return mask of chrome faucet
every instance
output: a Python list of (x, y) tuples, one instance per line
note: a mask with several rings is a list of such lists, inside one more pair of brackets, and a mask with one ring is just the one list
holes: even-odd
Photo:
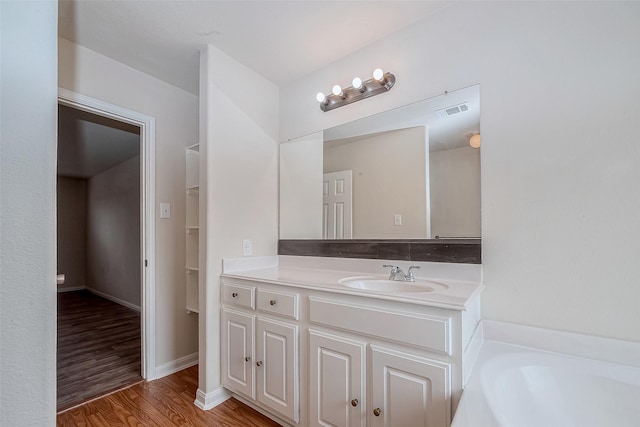
[(407, 273), (405, 274), (400, 267), (392, 265), (382, 265), (386, 268), (391, 268), (390, 274), (389, 276), (389, 280), (399, 280), (403, 281), (414, 282), (415, 278), (413, 273), (413, 269), (419, 269), (419, 266), (410, 266)]

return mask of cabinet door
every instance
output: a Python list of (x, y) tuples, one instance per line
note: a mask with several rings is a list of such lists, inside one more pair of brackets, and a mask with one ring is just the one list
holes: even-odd
[(256, 348), (257, 400), (277, 413), (286, 417), (297, 423), (299, 419), (298, 332), (298, 326), (296, 325), (260, 317), (258, 317), (256, 324)]
[(390, 427), (448, 427), (450, 423), (450, 365), (445, 363), (389, 349), (372, 346), (372, 371), (371, 399), (368, 411), (370, 426), (375, 427), (381, 426)]
[(365, 343), (331, 334), (310, 330), (310, 339), (309, 343), (310, 353), (310, 426), (324, 426), (347, 427), (366, 426), (365, 389)]
[(254, 316), (245, 314), (231, 310), (225, 309), (223, 311), (222, 344), (222, 367), (223, 385), (229, 389), (254, 399), (255, 398), (253, 353)]

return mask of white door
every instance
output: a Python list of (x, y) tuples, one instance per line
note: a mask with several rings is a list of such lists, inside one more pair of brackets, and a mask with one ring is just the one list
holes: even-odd
[(310, 422), (310, 426), (361, 427), (366, 427), (365, 388), (365, 343), (310, 329)]
[(226, 388), (255, 399), (254, 377), (253, 348), (254, 316), (244, 314), (230, 310), (225, 309), (223, 312), (223, 318), (222, 339), (224, 351), (222, 355), (223, 384)]
[(372, 346), (372, 398), (368, 408), (368, 413), (371, 427), (447, 427), (450, 423), (450, 389), (449, 385), (450, 365), (445, 363), (388, 349)]
[(296, 325), (269, 319), (258, 317), (256, 324), (256, 354), (257, 400), (277, 413), (286, 417), (297, 423), (299, 419), (298, 334), (298, 326)]
[(352, 239), (352, 170), (344, 171), (329, 173), (323, 175), (323, 230), (322, 235), (323, 239)]

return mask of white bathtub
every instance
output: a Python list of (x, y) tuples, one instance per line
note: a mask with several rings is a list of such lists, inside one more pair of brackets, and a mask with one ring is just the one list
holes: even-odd
[(495, 342), (485, 340), (461, 399), (452, 423), (452, 427), (640, 427), (640, 368), (626, 366)]

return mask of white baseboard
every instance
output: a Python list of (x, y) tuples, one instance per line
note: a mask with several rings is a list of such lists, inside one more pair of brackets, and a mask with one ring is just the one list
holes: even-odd
[(484, 338), (488, 340), (534, 348), (542, 350), (566, 354), (613, 363), (629, 366), (640, 367), (640, 342), (634, 342), (548, 329), (490, 320), (482, 320), (484, 331)]
[(197, 390), (196, 397), (194, 404), (198, 407), (203, 410), (207, 410), (211, 409), (229, 399), (232, 395), (231, 393), (222, 387), (221, 388), (212, 392), (206, 393), (199, 389)]
[(172, 374), (195, 365), (198, 364), (198, 352), (193, 353), (175, 360), (156, 367), (155, 380)]
[(121, 299), (107, 294), (89, 287), (85, 287), (86, 290), (94, 294), (106, 299), (134, 310), (141, 313), (141, 307), (128, 302)]
[(85, 286), (76, 286), (72, 287), (58, 287), (57, 290), (58, 293), (75, 291), (84, 290), (86, 289)]

